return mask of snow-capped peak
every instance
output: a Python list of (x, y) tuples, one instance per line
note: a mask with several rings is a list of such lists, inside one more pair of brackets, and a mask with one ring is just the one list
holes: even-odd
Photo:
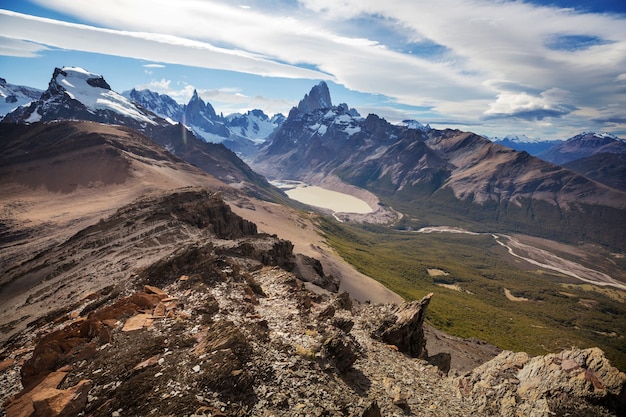
[(511, 134), (505, 136), (501, 138), (497, 137), (490, 138), (493, 142), (526, 143), (535, 143), (546, 142), (546, 139), (536, 138), (531, 138), (524, 134)]
[(416, 120), (412, 119), (406, 119), (408, 120), (403, 120), (400, 124), (401, 126), (405, 126), (409, 129), (420, 130), (426, 132), (430, 130), (431, 130), (431, 128), (429, 124), (425, 125), (422, 124)]
[(123, 95), (144, 108), (149, 110), (166, 120), (172, 124), (176, 124), (182, 120), (183, 111), (183, 107), (168, 95), (154, 92), (147, 89), (137, 90), (133, 88), (132, 90), (123, 92), (122, 95)]
[(224, 121), (232, 133), (239, 136), (244, 137), (258, 143), (263, 142), (284, 120), (284, 116), (280, 115), (276, 115), (270, 119), (262, 110), (255, 109), (249, 111), (245, 114), (237, 113), (230, 114), (224, 118)]
[(0, 78), (0, 118), (9, 113), (20, 106), (26, 105), (31, 102), (38, 99), (42, 95), (42, 90), (24, 86), (9, 84), (4, 78)]
[(111, 90), (111, 88), (101, 75), (95, 74), (79, 67), (64, 67), (55, 69), (49, 88), (50, 91), (62, 92), (70, 98), (79, 102), (92, 111), (105, 110), (116, 112), (141, 122), (156, 124), (153, 120), (143, 113), (127, 98)]
[(619, 137), (613, 134), (606, 132), (595, 132), (592, 131), (588, 132), (583, 132), (569, 139), (570, 140), (591, 139), (595, 138), (602, 139), (608, 139), (615, 140), (623, 142), (626, 142), (626, 140)]

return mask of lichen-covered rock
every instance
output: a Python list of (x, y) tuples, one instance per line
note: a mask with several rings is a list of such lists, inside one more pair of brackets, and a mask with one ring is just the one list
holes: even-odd
[(538, 417), (560, 415), (565, 411), (578, 415), (610, 415), (609, 411), (617, 412), (626, 409), (626, 375), (610, 365), (603, 352), (599, 348), (566, 350), (560, 353), (530, 358), (527, 354), (506, 351), (458, 380), (458, 387), (460, 394), (470, 399), (477, 412), (487, 415), (516, 416), (520, 413), (527, 416)]

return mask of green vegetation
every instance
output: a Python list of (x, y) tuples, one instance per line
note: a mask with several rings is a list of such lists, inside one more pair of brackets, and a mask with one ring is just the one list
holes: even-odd
[[(461, 337), (477, 337), (505, 349), (524, 351), (533, 354), (543, 354), (576, 346), (581, 348), (595, 346), (602, 348), (615, 366), (626, 371), (626, 292), (584, 284), (560, 274), (528, 269), (528, 265), (514, 259), (489, 235), (468, 235), (444, 233), (422, 234), (369, 225), (363, 226), (340, 224), (328, 219), (320, 219), (320, 226), (329, 244), (360, 271), (382, 283), (408, 300), (418, 299), (430, 292), (434, 293), (426, 319), (435, 327)], [(510, 292), (509, 297), (525, 298), (529, 301), (513, 301), (506, 296), (505, 289)], [(445, 271), (446, 275), (438, 274), (429, 275), (428, 269)]]

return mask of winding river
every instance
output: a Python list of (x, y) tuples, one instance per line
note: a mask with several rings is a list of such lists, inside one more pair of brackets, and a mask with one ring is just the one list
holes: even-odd
[[(506, 248), (510, 255), (528, 262), (539, 267), (552, 270), (569, 276), (584, 282), (600, 286), (611, 286), (622, 290), (626, 290), (626, 284), (619, 281), (602, 272), (586, 267), (580, 264), (560, 257), (551, 252), (521, 242), (517, 239), (507, 235), (490, 233), (498, 244)], [(418, 233), (461, 233), (473, 235), (479, 235), (479, 233), (471, 232), (464, 229), (443, 226), (441, 227), (428, 227), (417, 230)]]

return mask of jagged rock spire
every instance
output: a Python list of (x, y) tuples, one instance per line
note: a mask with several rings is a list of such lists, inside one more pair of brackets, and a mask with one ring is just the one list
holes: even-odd
[(329, 90), (327, 84), (322, 80), (320, 83), (313, 87), (309, 93), (300, 101), (297, 107), (298, 110), (303, 113), (307, 113), (312, 112), (318, 109), (332, 108), (332, 103)]

